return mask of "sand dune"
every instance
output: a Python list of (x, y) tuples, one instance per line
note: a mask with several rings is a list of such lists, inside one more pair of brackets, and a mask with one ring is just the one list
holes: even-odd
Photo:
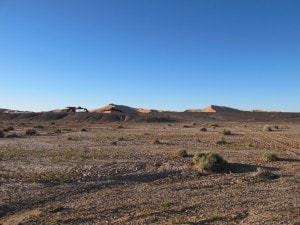
[(239, 112), (240, 110), (224, 106), (211, 105), (203, 109), (191, 109), (184, 111), (187, 112), (208, 112), (212, 113), (221, 112)]
[(140, 108), (135, 108), (123, 105), (109, 104), (105, 106), (97, 109), (91, 110), (91, 112), (102, 113), (110, 113), (114, 112), (127, 113), (131, 114), (146, 113), (154, 112), (157, 110), (152, 110)]

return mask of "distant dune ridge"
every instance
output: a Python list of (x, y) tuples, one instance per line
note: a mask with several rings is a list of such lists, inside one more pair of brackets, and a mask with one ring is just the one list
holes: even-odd
[(97, 109), (91, 110), (91, 112), (102, 113), (111, 113), (115, 112), (126, 113), (133, 114), (144, 113), (157, 112), (157, 110), (152, 110), (140, 108), (135, 108), (123, 105), (109, 104), (105, 106)]
[(211, 105), (203, 109), (191, 109), (184, 111), (187, 112), (207, 112), (211, 113), (222, 112), (240, 112), (241, 110), (236, 109), (224, 106)]
[[(140, 108), (136, 108), (124, 105), (113, 104), (109, 104), (102, 107), (91, 110), (85, 109), (87, 108), (77, 107), (72, 107), (70, 106), (63, 109), (56, 109), (48, 111), (44, 111), (40, 113), (48, 113), (79, 112), (86, 112), (106, 114), (118, 113), (129, 114), (144, 114), (164, 112), (171, 112), (173, 111), (168, 111), (149, 109)], [(189, 109), (184, 111), (184, 112), (193, 113), (225, 113), (244, 112), (248, 112), (246, 111), (237, 109), (225, 106), (211, 105), (207, 107), (202, 109)], [(23, 113), (30, 113), (32, 112), (26, 111), (15, 110), (0, 108), (0, 113), (4, 114)], [(279, 113), (282, 111), (270, 111), (254, 109), (255, 110), (247, 111), (250, 112), (270, 112)], [(70, 112), (70, 108), (74, 108), (75, 110), (71, 110)]]

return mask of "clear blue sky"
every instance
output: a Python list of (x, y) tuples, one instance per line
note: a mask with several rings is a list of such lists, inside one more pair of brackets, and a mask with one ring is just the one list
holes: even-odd
[(0, 108), (40, 111), (73, 105), (94, 108), (110, 103), (121, 104), (138, 107), (181, 111), (190, 108), (202, 108), (211, 104), (224, 105), (241, 109), (257, 109), (291, 111), (300, 111), (300, 0), (143, 0), (0, 0)]

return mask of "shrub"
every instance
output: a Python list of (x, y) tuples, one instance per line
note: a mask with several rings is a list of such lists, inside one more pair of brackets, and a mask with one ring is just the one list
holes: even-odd
[(34, 128), (41, 129), (43, 129), (45, 127), (41, 125), (36, 125), (38, 126), (34, 126)]
[(267, 125), (266, 124), (263, 128), (263, 131), (269, 132), (273, 130), (272, 129), (271, 126)]
[(265, 152), (264, 154), (263, 152), (262, 159), (262, 160), (266, 162), (270, 162), (277, 161), (278, 159), (278, 157), (274, 154), (269, 152)]
[(55, 133), (58, 134), (62, 133), (61, 129), (57, 129), (56, 128)]
[(120, 123), (117, 127), (117, 129), (123, 129), (125, 127), (121, 124)]
[(175, 154), (176, 156), (183, 157), (187, 157), (188, 155), (187, 150), (183, 149), (176, 151)]
[(0, 138), (4, 138), (5, 136), (4, 132), (0, 130)]
[(217, 146), (218, 145), (223, 145), (227, 144), (227, 143), (224, 138), (223, 136), (221, 139), (222, 140), (216, 141)]
[(199, 153), (194, 156), (193, 161), (196, 167), (201, 171), (202, 171), (221, 172), (225, 170), (227, 165), (227, 163), (222, 157), (215, 153), (207, 152), (202, 152), (204, 153)]
[(265, 180), (275, 179), (279, 178), (279, 175), (272, 172), (272, 171), (259, 167), (258, 166), (257, 171), (254, 175), (255, 178), (259, 181), (267, 181)]
[(219, 127), (219, 125), (215, 123), (214, 124), (210, 124), (210, 127), (214, 128)]
[(15, 130), (13, 129), (15, 128), (11, 126), (6, 128), (2, 131), (7, 132)]
[(6, 138), (19, 138), (19, 136), (15, 133), (10, 134), (6, 135)]
[(161, 144), (160, 140), (157, 138), (155, 139), (154, 139), (152, 143), (155, 144)]
[(226, 135), (231, 135), (231, 131), (229, 130), (224, 129), (219, 133), (225, 136)]
[(25, 133), (25, 135), (30, 136), (32, 136), (37, 134), (37, 131), (34, 129), (27, 129)]
[(183, 128), (190, 128), (190, 126), (188, 125), (183, 125)]
[(205, 132), (208, 130), (204, 127), (200, 129), (200, 131)]
[(112, 141), (111, 144), (112, 145), (117, 145), (117, 142), (116, 141)]
[(277, 125), (276, 124), (273, 128), (277, 130), (279, 129), (279, 126)]
[(81, 132), (88, 132), (87, 129), (83, 128), (82, 127)]

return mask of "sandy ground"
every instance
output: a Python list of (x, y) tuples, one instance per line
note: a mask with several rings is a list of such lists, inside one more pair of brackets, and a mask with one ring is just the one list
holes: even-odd
[[(68, 122), (58, 121), (54, 123), (29, 121), (24, 123), (4, 121), (0, 124), (0, 129), (11, 126), (15, 129), (5, 134), (16, 133), (20, 138), (0, 138), (0, 223), (4, 225), (13, 224), (300, 224), (300, 124), (283, 122), (269, 123), (271, 127), (277, 126), (271, 133), (261, 130), (267, 123), (249, 122), (234, 122), (200, 121), (180, 123), (124, 123)], [(229, 162), (228, 169), (222, 173), (209, 173), (196, 171), (192, 162), (193, 155), (202, 151), (212, 151), (218, 153)], [(276, 179), (270, 178), (263, 179), (256, 176), (258, 167), (273, 174)], [(273, 162), (264, 162), (261, 155), (266, 152), (274, 153), (279, 159)], [(174, 156), (175, 151), (186, 148), (190, 156), (183, 158)], [(39, 135), (33, 136), (24, 136), (26, 129), (35, 127)], [(219, 132), (228, 128), (232, 134), (224, 136)], [(207, 132), (201, 132), (202, 127), (207, 128)], [(84, 127), (88, 132), (81, 131)], [(220, 144), (222, 137), (225, 142)]]

